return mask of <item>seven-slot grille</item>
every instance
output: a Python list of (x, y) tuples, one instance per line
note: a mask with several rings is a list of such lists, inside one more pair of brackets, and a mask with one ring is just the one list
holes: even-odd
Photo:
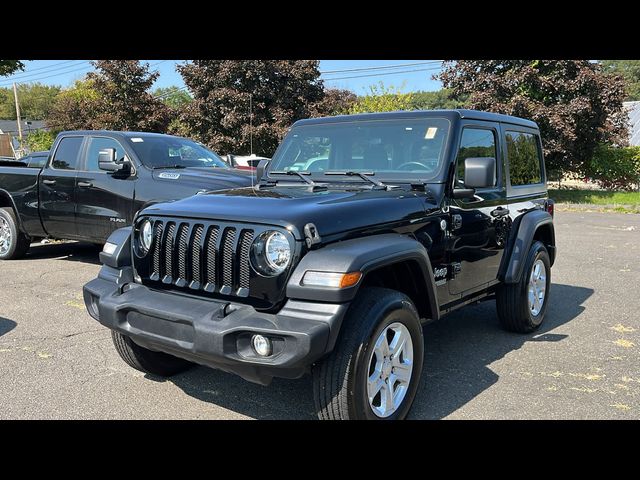
[(155, 220), (153, 224), (153, 244), (145, 260), (148, 266), (148, 276), (149, 280), (169, 285), (212, 293), (245, 297), (249, 296), (250, 280), (250, 250), (255, 234), (254, 229), (238, 225), (221, 225), (177, 220)]

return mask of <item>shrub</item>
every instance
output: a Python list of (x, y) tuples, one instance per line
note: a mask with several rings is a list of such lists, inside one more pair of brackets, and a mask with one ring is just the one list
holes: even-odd
[(594, 155), (588, 165), (587, 175), (597, 182), (603, 189), (618, 190), (632, 190), (639, 187), (640, 179), (640, 146), (626, 147), (615, 147), (608, 145), (601, 145), (596, 148)]
[(28, 134), (26, 138), (26, 143), (30, 151), (39, 151), (50, 150), (54, 141), (55, 137), (53, 133), (49, 131), (43, 130), (36, 130)]

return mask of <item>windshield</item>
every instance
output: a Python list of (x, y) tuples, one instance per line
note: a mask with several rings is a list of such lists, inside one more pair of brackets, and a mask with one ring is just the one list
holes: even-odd
[(193, 141), (183, 138), (168, 136), (141, 136), (128, 138), (131, 146), (144, 165), (151, 168), (176, 167), (204, 167), (229, 168), (218, 155), (201, 145)]
[(328, 179), (322, 172), (375, 172), (377, 179), (396, 179), (418, 177), (423, 180), (434, 178), (439, 172), (442, 164), (449, 127), (448, 120), (440, 118), (417, 118), (411, 119), (341, 122), (294, 127), (285, 138), (281, 147), (273, 158), (269, 171), (287, 171), (310, 172), (316, 178)]

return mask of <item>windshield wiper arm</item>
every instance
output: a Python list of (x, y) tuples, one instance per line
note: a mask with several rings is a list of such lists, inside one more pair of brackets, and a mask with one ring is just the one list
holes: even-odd
[(382, 182), (369, 177), (375, 175), (375, 172), (366, 172), (366, 173), (351, 171), (329, 171), (323, 173), (326, 175), (335, 175), (354, 176), (358, 176), (364, 180), (369, 182), (376, 186), (381, 187), (386, 187), (386, 185)]
[(153, 170), (166, 169), (184, 169), (188, 167), (185, 167), (187, 166), (175, 164), (177, 165), (170, 165), (156, 166), (152, 167)]
[(310, 175), (310, 173), (304, 173), (304, 174), (300, 172), (292, 170), (287, 170), (289, 171), (272, 171), (268, 172), (270, 176), (271, 175), (286, 175), (293, 176), (295, 175), (299, 177), (306, 183), (310, 185), (316, 185), (316, 183), (312, 180), (304, 176), (306, 175)]

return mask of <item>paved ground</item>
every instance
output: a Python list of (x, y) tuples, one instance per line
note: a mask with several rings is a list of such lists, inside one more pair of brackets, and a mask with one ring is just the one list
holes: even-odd
[[(640, 215), (557, 212), (556, 223), (559, 258), (553, 270), (552, 294), (544, 328), (533, 335), (515, 335), (499, 330), (492, 302), (468, 308), (425, 328), (427, 347), (423, 379), (410, 417), (417, 419), (459, 418), (470, 419), (640, 419)], [(276, 381), (269, 387), (258, 386), (221, 372), (200, 367), (167, 381), (154, 380), (124, 365), (112, 347), (109, 332), (87, 316), (81, 298), (81, 286), (99, 270), (96, 247), (73, 244), (35, 246), (27, 259), (14, 262), (0, 262), (0, 384), (0, 418), (193, 418), (226, 419), (252, 418), (301, 419), (313, 418), (309, 378), (293, 381)]]

